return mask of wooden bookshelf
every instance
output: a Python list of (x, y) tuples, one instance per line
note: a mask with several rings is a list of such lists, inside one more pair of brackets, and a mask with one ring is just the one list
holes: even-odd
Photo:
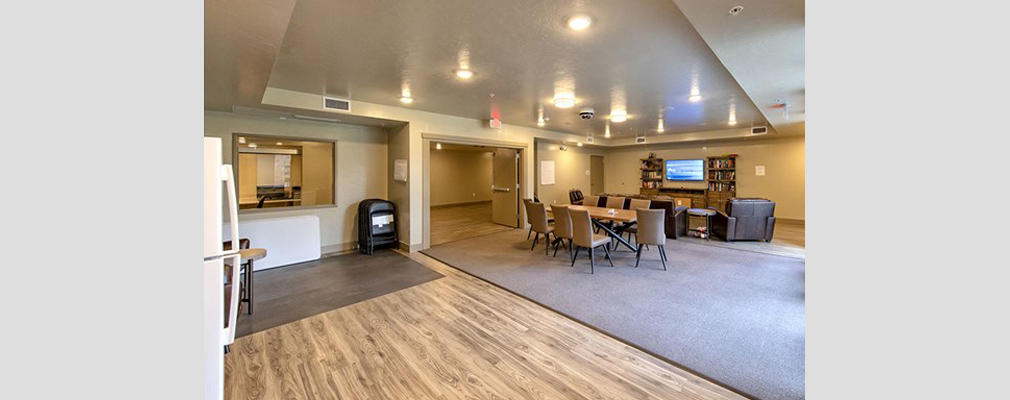
[(725, 205), (731, 197), (736, 197), (737, 188), (736, 179), (737, 155), (730, 155), (721, 157), (708, 157), (706, 166), (708, 184), (706, 192), (707, 206), (716, 208), (721, 211), (725, 211)]
[(654, 154), (650, 154), (650, 158), (640, 159), (641, 163), (641, 180), (640, 193), (643, 195), (657, 195), (663, 186), (663, 176), (664, 166), (662, 158), (657, 158)]

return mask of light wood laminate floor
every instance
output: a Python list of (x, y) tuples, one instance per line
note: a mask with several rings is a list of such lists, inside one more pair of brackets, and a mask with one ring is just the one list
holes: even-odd
[(447, 277), (236, 339), (226, 362), (226, 399), (647, 399), (715, 399), (742, 398), (732, 392), (536, 304), (418, 253), (407, 255)]
[(430, 219), (430, 238), (432, 247), (436, 245), (504, 231), (513, 228), (492, 223), (492, 202), (473, 203), (457, 205), (437, 206), (431, 208)]

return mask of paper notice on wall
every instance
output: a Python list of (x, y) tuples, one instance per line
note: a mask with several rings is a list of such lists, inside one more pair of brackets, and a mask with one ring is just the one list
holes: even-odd
[(543, 185), (551, 185), (555, 184), (555, 165), (554, 161), (541, 161), (540, 170), (541, 176), (540, 183)]
[(399, 181), (407, 181), (407, 159), (396, 159), (394, 163), (394, 180)]
[(755, 168), (755, 172), (756, 176), (764, 176), (765, 174), (765, 166), (756, 166)]

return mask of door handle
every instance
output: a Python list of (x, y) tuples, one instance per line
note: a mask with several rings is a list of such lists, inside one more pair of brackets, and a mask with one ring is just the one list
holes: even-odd
[(495, 192), (510, 192), (510, 188), (501, 188), (493, 186), (492, 187), (492, 191)]

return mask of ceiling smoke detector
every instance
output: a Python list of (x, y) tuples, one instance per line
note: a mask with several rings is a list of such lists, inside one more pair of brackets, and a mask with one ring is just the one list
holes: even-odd
[(734, 6), (736, 7), (732, 7), (729, 11), (729, 14), (732, 16), (736, 16), (745, 8), (742, 6)]

